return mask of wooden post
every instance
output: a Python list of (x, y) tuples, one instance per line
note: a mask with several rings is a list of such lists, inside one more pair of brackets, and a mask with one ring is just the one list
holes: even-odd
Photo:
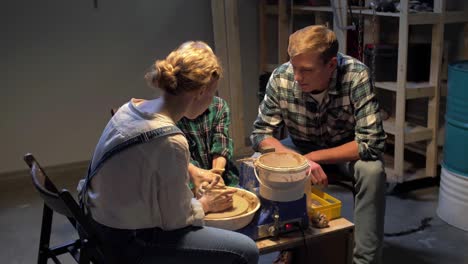
[(437, 177), (438, 153), (438, 141), (440, 98), (440, 77), (442, 60), (444, 37), (444, 24), (445, 0), (436, 0), (434, 3), (434, 12), (442, 14), (438, 22), (432, 25), (432, 41), (431, 52), (430, 75), (430, 85), (434, 87), (434, 96), (428, 100), (428, 118), (427, 124), (428, 128), (432, 129), (432, 137), (428, 142), (426, 150), (426, 176)]
[(241, 74), (241, 64), (240, 45), (239, 32), (238, 9), (238, 0), (211, 0), (214, 36), (216, 53), (223, 63), (224, 69), (224, 78), (221, 79), (218, 85), (219, 96), (226, 100), (231, 110), (232, 118), (232, 123), (230, 128), (230, 132), (234, 143), (234, 152), (236, 156), (247, 152), (251, 149), (246, 147), (245, 142), (246, 135), (244, 127), (243, 88)]
[(395, 120), (395, 135), (394, 166), (395, 179), (399, 182), (403, 182), (404, 172), (405, 125), (406, 90), (407, 70), (408, 39), (408, 32), (409, 28), (408, 23), (408, 1), (401, 1), (400, 4), (399, 34), (398, 49), (398, 63), (397, 78)]
[(365, 48), (365, 45), (368, 44), (373, 43), (371, 44), (376, 44), (380, 43), (380, 19), (377, 15), (375, 18), (375, 23), (374, 23), (372, 15), (370, 16), (364, 16), (363, 23), (364, 32), (363, 33), (363, 48)]
[(339, 52), (346, 54), (347, 48), (347, 30), (339, 27), (343, 27), (347, 26), (347, 0), (329, 0), (332, 1), (335, 7), (336, 12), (333, 17), (333, 30), (337, 38), (339, 45)]
[(262, 74), (267, 71), (266, 70), (267, 60), (267, 55), (266, 57), (268, 47), (267, 42), (267, 38), (266, 13), (265, 14), (266, 10), (265, 11), (266, 5), (266, 0), (260, 0), (259, 3), (259, 57), (259, 69), (260, 74)]
[(289, 21), (287, 11), (287, 1), (285, 0), (278, 0), (278, 63), (279, 65), (288, 61), (288, 56), (287, 52), (289, 36), (290, 35), (289, 28)]

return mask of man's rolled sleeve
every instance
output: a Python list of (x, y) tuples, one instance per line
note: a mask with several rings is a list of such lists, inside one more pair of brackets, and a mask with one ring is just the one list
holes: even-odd
[(363, 160), (375, 160), (380, 159), (383, 153), (385, 146), (386, 135), (383, 129), (382, 121), (380, 116), (379, 105), (372, 88), (367, 69), (357, 72), (353, 79), (351, 91), (351, 99), (353, 103), (356, 122), (355, 131), (355, 139), (358, 144), (360, 158)]

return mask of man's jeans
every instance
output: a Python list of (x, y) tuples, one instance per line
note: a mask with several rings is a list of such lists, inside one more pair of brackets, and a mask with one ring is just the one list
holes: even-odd
[[(332, 170), (339, 173), (344, 177), (354, 177), (356, 193), (354, 209), (355, 235), (355, 245), (353, 262), (357, 264), (372, 263), (381, 263), (383, 238), (385, 207), (385, 203), (386, 177), (382, 160), (372, 161), (368, 161), (358, 160), (354, 162), (347, 162), (330, 165), (323, 165), (322, 167), (326, 173)], [(280, 141), (287, 147), (303, 154), (320, 149), (312, 146), (305, 148), (296, 146), (289, 137)]]

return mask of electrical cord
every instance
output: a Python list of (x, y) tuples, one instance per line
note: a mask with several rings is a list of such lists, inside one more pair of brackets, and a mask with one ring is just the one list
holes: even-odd
[(384, 233), (384, 236), (389, 237), (403, 236), (406, 235), (420, 231), (421, 231), (431, 226), (430, 221), (434, 220), (433, 219), (432, 217), (426, 217), (421, 220), (421, 223), (419, 227), (401, 231), (393, 233)]
[(305, 232), (300, 223), (296, 223), (297, 227), (298, 226), (300, 231), (301, 231), (303, 239), (304, 248), (305, 250), (304, 249), (306, 256), (305, 256), (306, 258), (304, 259), (309, 259), (308, 253), (308, 249), (305, 235)]

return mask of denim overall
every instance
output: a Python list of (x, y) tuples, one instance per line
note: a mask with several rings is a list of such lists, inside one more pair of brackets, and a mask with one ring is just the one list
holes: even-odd
[(93, 170), (91, 168), (92, 163), (89, 165), (87, 175), (81, 190), (80, 189), (79, 196), (80, 206), (82, 210), (86, 213), (86, 208), (87, 192), (91, 181), (103, 164), (110, 158), (116, 154), (128, 148), (139, 144), (146, 143), (154, 139), (159, 138), (165, 136), (176, 134), (180, 134), (184, 135), (182, 131), (178, 127), (174, 126), (165, 126), (146, 132), (142, 133), (137, 136), (117, 145), (103, 154), (101, 158), (97, 163)]

